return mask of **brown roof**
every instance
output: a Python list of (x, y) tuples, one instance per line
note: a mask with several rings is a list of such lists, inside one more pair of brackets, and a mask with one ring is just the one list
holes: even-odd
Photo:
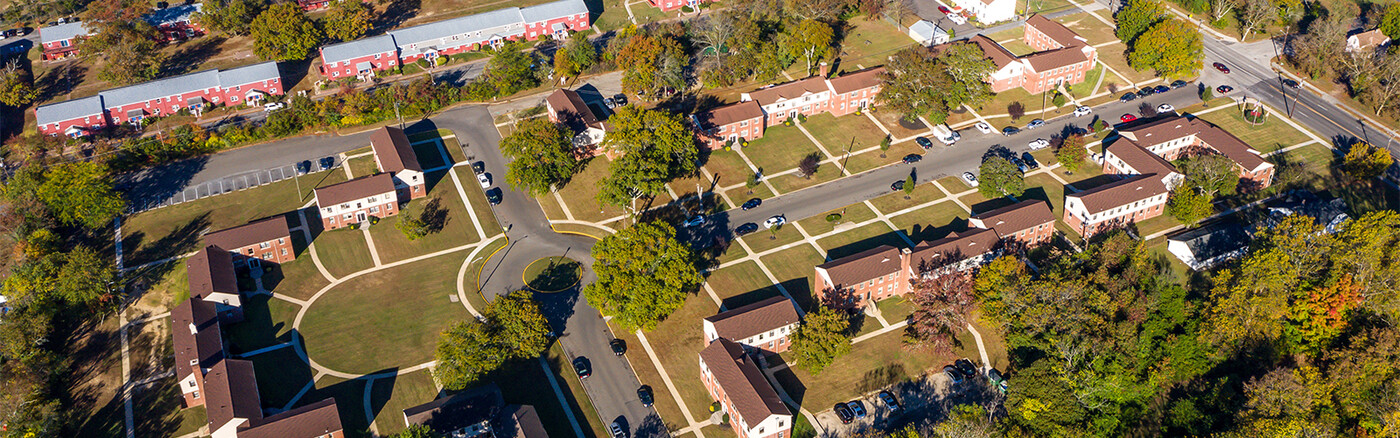
[[(217, 311), (214, 303), (191, 297), (171, 310), (172, 334), (176, 365), (179, 370), (176, 378), (182, 378), (191, 373), (196, 373), (199, 378), (203, 378), (202, 369), (211, 367), (224, 357), (221, 329), (217, 319)], [(197, 360), (197, 365), (190, 365), (191, 360)]]
[(1083, 39), (1076, 33), (1060, 23), (1049, 19), (1039, 14), (1034, 14), (1026, 20), (1025, 25), (1035, 28), (1038, 31), (1045, 34), (1051, 39), (1062, 46), (1067, 47), (1087, 45), (1087, 41)]
[(322, 207), (331, 206), (376, 195), (395, 192), (394, 184), (390, 175), (386, 173), (373, 175), (354, 179), (344, 182), (315, 189), (315, 193), (318, 206)]
[(517, 430), (514, 438), (547, 438), (548, 434), (543, 425), (535, 409), (529, 405), (513, 405), (505, 407), (505, 413), (514, 417)]
[(781, 99), (791, 99), (799, 97), (807, 93), (820, 93), (828, 90), (825, 78), (814, 76), (800, 80), (756, 90), (748, 93), (751, 99), (756, 101), (761, 105), (771, 104)]
[(746, 120), (750, 120), (763, 117), (762, 109), (756, 101), (745, 101), (716, 108), (696, 114), (694, 118), (702, 129), (710, 129)]
[(382, 171), (394, 173), (405, 169), (419, 171), (423, 170), (416, 158), (416, 154), (403, 130), (395, 127), (384, 127), (371, 134), (370, 139), (372, 149), (381, 166), (383, 166)]
[(438, 432), (445, 433), (485, 421), (495, 420), (504, 406), (502, 392), (495, 383), (490, 384), (446, 397), (436, 399), (420, 405), (411, 407), (402, 411), (406, 423), (410, 425), (425, 425)]
[(719, 313), (704, 319), (714, 325), (716, 331), (721, 337), (733, 340), (739, 340), (785, 326), (800, 322), (799, 316), (793, 303), (787, 297), (779, 295), (754, 303)]
[(1056, 49), (1034, 53), (1023, 57), (1037, 72), (1045, 72), (1056, 68), (1065, 67), (1088, 61), (1090, 58), (1084, 51), (1086, 46), (1074, 46), (1064, 48)]
[(1198, 127), (1192, 125), (1187, 118), (1179, 116), (1170, 116), (1129, 127), (1117, 129), (1119, 134), (1145, 146), (1151, 146), (1195, 134)]
[(955, 232), (944, 238), (932, 241), (925, 241), (912, 249), (911, 266), (917, 269), (924, 269), (919, 266), (925, 262), (934, 267), (946, 266), (993, 250), (1000, 241), (1000, 238), (995, 230), (973, 228), (960, 233)]
[(263, 419), (256, 427), (238, 432), (238, 438), (317, 438), (343, 429), (341, 423), (335, 398), (328, 398), (320, 401), (283, 412)]
[(236, 418), (249, 419), (251, 424), (257, 424), (262, 418), (261, 410), (253, 364), (251, 361), (236, 359), (224, 359), (215, 364), (205, 378), (205, 403), (210, 430), (215, 430)]
[(830, 87), (835, 93), (842, 94), (867, 88), (879, 86), (881, 82), (880, 76), (885, 72), (885, 67), (875, 67), (867, 69), (849, 73), (830, 79)]
[[(1005, 67), (1010, 64), (1017, 61), (1017, 57), (999, 44), (992, 40), (982, 35), (976, 35), (967, 40), (978, 45), (982, 50), (987, 58), (992, 61), (998, 70)], [(961, 42), (955, 42), (933, 47), (937, 49), (948, 44), (958, 44)]]
[(208, 245), (201, 249), (188, 259), (186, 265), (191, 298), (207, 299), (211, 293), (219, 293), (238, 294), (239, 290), (230, 252), (218, 246)]
[(742, 346), (726, 339), (720, 338), (710, 344), (700, 352), (700, 357), (712, 374), (715, 382), (731, 400), (733, 407), (744, 420), (746, 424), (754, 425), (772, 415), (791, 415), (791, 413), (762, 373), (749, 357), (745, 355)]
[(282, 216), (274, 216), (234, 227), (209, 233), (203, 236), (207, 244), (227, 249), (235, 249), (283, 238), (289, 238), (290, 234), (286, 219)]
[(816, 267), (827, 271), (833, 284), (839, 287), (850, 286), (896, 272), (901, 268), (900, 250), (890, 245), (883, 245), (878, 247), (828, 262)]
[(1379, 28), (1373, 30), (1351, 35), (1356, 38), (1360, 49), (1368, 48), (1382, 44), (1390, 40)]
[(1197, 126), (1197, 137), (1209, 146), (1227, 157), (1248, 171), (1253, 171), (1265, 165), (1271, 165), (1258, 152), (1243, 141), (1221, 128), (1200, 119), (1193, 119), (1192, 124)]
[(1084, 191), (1067, 195), (1067, 198), (1079, 198), (1084, 205), (1089, 214), (1095, 214), (1169, 192), (1162, 182), (1163, 175), (1148, 174), (1127, 178)]
[(1048, 223), (1053, 223), (1056, 219), (1048, 203), (1040, 200), (1024, 200), (1015, 204), (978, 214), (971, 217), (969, 221), (975, 223), (981, 223), (980, 227), (998, 230), (1000, 234), (1010, 234)]
[(1174, 166), (1159, 156), (1147, 150), (1133, 141), (1126, 138), (1122, 138), (1107, 147), (1106, 151), (1121, 160), (1140, 174), (1153, 174), (1166, 175), (1177, 172)]
[(596, 116), (576, 91), (565, 89), (559, 89), (546, 97), (547, 104), (559, 114), (560, 122), (565, 124), (578, 131), (582, 131), (585, 126), (597, 128), (601, 127)]

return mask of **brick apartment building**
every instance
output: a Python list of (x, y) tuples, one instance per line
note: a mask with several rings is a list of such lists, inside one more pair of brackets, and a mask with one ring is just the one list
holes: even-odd
[(906, 294), (912, 290), (912, 282), (920, 275), (945, 275), (949, 273), (970, 271), (998, 256), (1001, 251), (1000, 236), (996, 230), (973, 228), (960, 233), (956, 232), (937, 240), (923, 242), (908, 250), (885, 245), (815, 266), (816, 288), (821, 291), (824, 303), (836, 306), (860, 308), (877, 301)]
[(175, 356), (175, 372), (184, 401), (185, 408), (205, 405), (204, 376), (213, 366), (224, 358), (224, 348), (222, 334), (215, 303), (199, 299), (191, 299), (183, 302), (171, 310), (174, 352)]
[(69, 22), (69, 23), (39, 28), (40, 40), (42, 48), (42, 59), (46, 61), (52, 61), (79, 55), (79, 42), (90, 34), (83, 22)]
[(756, 101), (745, 101), (727, 105), (691, 115), (690, 120), (694, 128), (696, 138), (710, 150), (721, 149), (727, 144), (739, 144), (744, 141), (751, 141), (762, 137), (764, 132), (764, 112)]
[(576, 134), (572, 138), (572, 144), (584, 155), (594, 155), (593, 147), (601, 143), (606, 136), (607, 126), (585, 102), (576, 91), (565, 89), (559, 89), (548, 95), (545, 101), (548, 117), (551, 122), (566, 127)]
[(657, 8), (667, 12), (676, 10), (686, 6), (698, 10), (701, 3), (707, 3), (713, 0), (648, 0), (648, 3)]
[[(819, 67), (819, 75), (792, 82), (771, 86), (741, 94), (741, 101), (756, 101), (764, 113), (766, 126), (776, 126), (801, 115), (810, 116), (825, 112), (837, 116), (850, 114), (873, 105), (882, 85), (880, 75), (885, 71), (882, 66), (845, 74), (828, 80), (828, 66), (823, 62)], [(716, 125), (722, 132), (725, 127)]]
[(707, 343), (722, 338), (738, 343), (747, 348), (761, 350), (765, 352), (780, 353), (787, 351), (791, 343), (790, 336), (796, 329), (800, 321), (795, 305), (789, 298), (780, 295), (754, 303), (728, 310), (703, 319), (702, 329)]
[(322, 219), (324, 229), (332, 230), (359, 223), (369, 221), (371, 217), (385, 217), (397, 215), (399, 211), (397, 191), (391, 176), (386, 173), (381, 173), (315, 189), (315, 195), (319, 213)]
[(262, 262), (278, 264), (289, 262), (295, 259), (295, 253), (286, 220), (283, 216), (274, 216), (234, 227), (209, 233), (203, 236), (206, 244), (223, 248), (236, 255), (232, 260), (237, 264), (260, 267)]
[(1117, 181), (1087, 190), (1066, 195), (1064, 215), (1063, 219), (1069, 227), (1084, 237), (1088, 238), (1108, 230), (1124, 227), (1131, 223), (1159, 216), (1163, 213), (1170, 191), (1165, 180), (1173, 177), (1156, 174), (1148, 174), (1127, 177)]
[[(1067, 86), (1085, 81), (1087, 73), (1095, 67), (1097, 60), (1097, 50), (1084, 39), (1063, 25), (1039, 15), (1034, 15), (1025, 21), (1023, 41), (1037, 52), (1018, 57), (993, 40), (980, 35), (970, 38), (968, 42), (976, 44), (994, 65), (995, 70), (987, 79), (993, 92), (1001, 92), (1016, 88), (1022, 88), (1033, 95), (1055, 89), (1062, 84)], [(949, 46), (941, 45), (930, 49), (937, 51)]]
[(969, 226), (981, 229), (995, 229), (1005, 241), (1014, 242), (1023, 248), (1033, 248), (1050, 240), (1054, 234), (1054, 223), (1056, 218), (1047, 202), (1039, 200), (1024, 200), (1015, 204), (974, 215), (968, 219)]
[(792, 426), (793, 416), (761, 371), (741, 345), (724, 338), (720, 338), (708, 344), (698, 355), (702, 381), (713, 400), (718, 401), (729, 416), (733, 430), (738, 438), (789, 438)]
[(403, 130), (396, 127), (383, 127), (371, 134), (370, 141), (379, 172), (386, 172), (392, 175), (393, 184), (397, 192), (398, 199), (408, 200), (421, 198), (427, 195), (425, 175), (424, 170), (417, 159), (416, 153)]
[(214, 303), (220, 320), (224, 322), (238, 322), (243, 320), (241, 293), (238, 287), (232, 254), (228, 251), (215, 245), (206, 245), (186, 260), (186, 265), (190, 297)]

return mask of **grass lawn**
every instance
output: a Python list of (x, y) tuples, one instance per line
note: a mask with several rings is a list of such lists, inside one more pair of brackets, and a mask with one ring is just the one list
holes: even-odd
[(1026, 115), (1015, 121), (1008, 119), (996, 119), (998, 131), (1004, 124), (1024, 123), (1036, 117), (1032, 108), (1039, 109), (1040, 95), (1032, 95), (1021, 88), (1013, 88), (1002, 92), (994, 94), (992, 98), (984, 102), (976, 108), (977, 112), (985, 117), (989, 117), (1008, 114), (1008, 106), (1014, 102), (1019, 102), (1023, 105)]
[(443, 154), (443, 148), (441, 139), (436, 139), (431, 141), (415, 144), (412, 146), (419, 164), (422, 169), (435, 169), (453, 164), (453, 163), (445, 160), (452, 160)]
[(1070, 94), (1078, 99), (1083, 103), (1087, 103), (1082, 100), (1095, 92), (1094, 87), (1099, 84), (1099, 79), (1106, 71), (1102, 65), (1097, 65), (1086, 74), (1084, 81), (1074, 84), (1069, 87)]
[(535, 260), (528, 265), (522, 273), (522, 278), (530, 289), (547, 293), (559, 292), (579, 284), (582, 272), (582, 265), (578, 262), (562, 256), (552, 256)]
[(912, 194), (907, 194), (903, 191), (890, 193), (871, 200), (871, 204), (883, 214), (892, 214), (904, 209), (934, 201), (946, 197), (945, 193), (932, 183), (917, 184)]
[(966, 220), (969, 215), (953, 202), (943, 202), (931, 206), (922, 208), (909, 213), (891, 218), (892, 222), (902, 230), (915, 242), (938, 239), (944, 237), (950, 232), (966, 230), (967, 226)]
[[(970, 323), (981, 335), (983, 342), (983, 347), (987, 352), (990, 365), (1002, 371), (1006, 370), (1009, 363), (1008, 354), (1003, 335), (995, 326), (981, 322), (980, 316), (975, 316)], [(964, 357), (975, 358), (974, 362), (980, 362), (980, 358), (976, 349), (975, 340), (970, 346), (973, 351), (965, 352), (968, 345), (964, 345)], [(965, 333), (958, 339), (963, 340), (971, 337), (969, 333)]]
[[(328, 272), (337, 277), (342, 277), (372, 267), (373, 263), (363, 231), (346, 228), (336, 230), (325, 231), (316, 236), (315, 241), (316, 252)], [(386, 224), (382, 219), (380, 224)]]
[(774, 373), (792, 399), (810, 410), (818, 411), (829, 408), (835, 403), (851, 399), (860, 394), (921, 375), (925, 369), (942, 366), (930, 353), (904, 350), (903, 334), (900, 330), (871, 338), (852, 346), (850, 353), (836, 359), (825, 372), (813, 375), (798, 367)]
[(774, 228), (763, 228), (749, 235), (742, 238), (744, 242), (750, 249), (756, 253), (760, 253), (786, 244), (800, 241), (802, 238), (801, 233), (793, 226), (786, 224), (782, 226)]
[[(178, 436), (199, 431), (200, 427), (205, 425), (207, 416), (205, 406), (182, 410), (183, 398), (176, 382), (171, 379), (163, 379), (135, 389), (132, 399), (134, 419), (134, 431), (137, 436)], [(114, 403), (117, 427), (122, 427), (123, 405), (118, 397)], [(126, 435), (120, 430), (113, 430), (113, 434), (105, 436), (119, 437)]]
[(790, 193), (808, 187), (835, 180), (843, 176), (840, 170), (832, 163), (824, 163), (819, 165), (816, 174), (809, 178), (799, 176), (795, 173), (788, 174), (777, 177), (771, 180), (774, 187), (781, 193)]
[[(305, 254), (294, 261), (279, 265), (277, 269), (267, 272), (263, 278), (264, 287), (276, 294), (304, 300), (309, 298), (330, 283), (317, 268), (309, 254)], [(300, 240), (299, 233), (293, 233), (294, 242)]]
[(909, 246), (890, 226), (882, 222), (874, 222), (857, 228), (849, 229), (817, 241), (821, 247), (827, 250), (827, 257), (833, 260), (883, 245), (890, 245), (900, 249)]
[(730, 186), (745, 183), (750, 175), (754, 175), (754, 170), (750, 168), (736, 150), (725, 151), (721, 149), (708, 152), (702, 151), (702, 155), (706, 156), (704, 168), (710, 172), (713, 177), (718, 179), (721, 186)]
[(1058, 218), (1063, 216), (1064, 190), (1064, 185), (1052, 177), (1045, 174), (1037, 174), (1025, 178), (1026, 184), (1028, 188), (1025, 194), (1018, 199), (1024, 200), (1031, 199), (1037, 199), (1050, 202), (1053, 214)]
[(1024, 28), (1019, 26), (1013, 28), (986, 35), (986, 37), (998, 42), (1014, 39), (1022, 39), (1024, 35)]
[(709, 285), (722, 300), (726, 309), (736, 308), (781, 294), (767, 277), (761, 271), (756, 262), (750, 261), (710, 272), (706, 280)]
[(281, 343), (291, 342), (292, 323), (301, 306), (283, 300), (271, 298), (265, 295), (257, 295), (243, 300), (245, 318), (243, 322), (223, 326), (222, 330), (227, 336), (230, 351), (237, 353), (251, 351)]
[(1038, 13), (1046, 13), (1069, 8), (1074, 6), (1067, 0), (1018, 0), (1017, 11), (1023, 11), (1027, 15)]
[(740, 259), (749, 255), (737, 241), (731, 241), (730, 245), (726, 248), (724, 252), (720, 254), (716, 257), (716, 262), (720, 264)]
[(817, 154), (823, 160), (827, 159), (820, 151), (797, 127), (781, 125), (767, 128), (763, 137), (750, 142), (749, 147), (744, 147), (742, 153), (761, 171), (765, 174), (774, 174), (790, 169), (797, 168), (800, 160), (809, 154)]
[[(628, 13), (624, 5), (625, 0), (605, 0), (603, 3), (603, 10), (593, 23), (593, 27), (600, 32), (606, 32), (623, 28), (631, 24), (628, 18)], [(650, 7), (646, 5), (640, 5), (644, 7)]]
[(578, 173), (574, 175), (570, 182), (560, 189), (559, 193), (568, 205), (569, 210), (575, 219), (591, 222), (601, 222), (625, 214), (623, 209), (615, 206), (601, 205), (597, 200), (597, 195), (600, 190), (601, 181), (609, 174), (609, 160), (605, 157), (600, 156), (589, 160)]
[(1224, 109), (1200, 115), (1200, 118), (1218, 126), (1229, 132), (1262, 153), (1266, 153), (1311, 140), (1307, 135), (1280, 119), (1284, 115), (1278, 114), (1270, 114), (1262, 124), (1256, 126), (1244, 121), (1241, 111), (1233, 109)]
[(947, 176), (936, 180), (947, 192), (956, 195), (971, 190), (977, 189), (968, 185), (959, 176)]
[(137, 307), (166, 311), (171, 309), (189, 297), (189, 289), (186, 262), (182, 259), (154, 265), (131, 271), (126, 275), (138, 282), (144, 282), (152, 285), (147, 288), (147, 292), (140, 296)]
[[(851, 224), (864, 222), (875, 218), (875, 213), (863, 203), (858, 203), (836, 209), (802, 220), (798, 222), (806, 232), (814, 236), (825, 234), (834, 230), (838, 224)], [(838, 214), (842, 216), (837, 220), (830, 222), (825, 219), (829, 214)]]
[(364, 401), (366, 379), (356, 379), (350, 380), (332, 376), (324, 376), (316, 381), (315, 388), (302, 397), (298, 402), (298, 406), (317, 402), (327, 398), (335, 398), (341, 422), (347, 437), (357, 437), (366, 438), (370, 437), (368, 420), (365, 416)]
[(371, 407), (379, 407), (374, 422), (378, 431), (382, 435), (394, 434), (407, 428), (402, 410), (435, 400), (439, 392), (428, 369), (418, 371), (389, 378), (375, 379), (371, 392)]
[(568, 218), (565, 214), (560, 204), (552, 193), (534, 198), (541, 205), (542, 209), (549, 220), (567, 220)]
[(851, 114), (838, 118), (826, 113), (822, 113), (811, 117), (801, 127), (806, 130), (831, 153), (838, 156), (849, 147), (849, 151), (858, 151), (871, 147), (878, 146), (886, 134), (869, 118), (862, 115)]
[(283, 409), (308, 383), (312, 382), (313, 374), (309, 364), (303, 361), (292, 347), (285, 347), (248, 358), (253, 362), (258, 389), (263, 408)]
[(867, 68), (884, 64), (886, 58), (903, 48), (915, 45), (915, 41), (884, 20), (861, 17), (847, 21), (848, 28), (841, 43), (841, 71), (853, 71), (859, 69), (859, 64)]
[(639, 25), (650, 23), (677, 16), (680, 11), (675, 11), (667, 12), (645, 3), (632, 4), (632, 13)]
[[(901, 139), (923, 134), (928, 132), (930, 128), (917, 118), (911, 121), (903, 121), (903, 115), (894, 111), (881, 109), (878, 108), (870, 113), (897, 139)], [(904, 126), (908, 124), (912, 126)]]
[(461, 304), (449, 300), (449, 295), (455, 296), (456, 274), (462, 263), (464, 254), (432, 258), (357, 277), (337, 286), (308, 310), (299, 328), (304, 337), (308, 354), (320, 364), (339, 371), (355, 373), (372, 373), (431, 361), (439, 333), (452, 323), (467, 318), (469, 314)]
[[(463, 192), (465, 192), (472, 208), (485, 234), (483, 238), (496, 236), (504, 232), (486, 198), (485, 191), (477, 184), (473, 185), (469, 182), (475, 179), (474, 174), (463, 168), (455, 168), (451, 171), (456, 173), (459, 179), (464, 182)], [(469, 217), (461, 218), (469, 222)]]
[(817, 302), (813, 287), (814, 266), (824, 263), (824, 259), (816, 250), (809, 245), (801, 245), (762, 257), (762, 262), (773, 274), (797, 303), (804, 309), (813, 309)]
[(1124, 53), (1125, 47), (1121, 42), (1098, 48), (1099, 55), (1099, 61), (1109, 66), (1121, 76), (1135, 84), (1145, 81), (1157, 79), (1155, 72), (1149, 71), (1141, 71), (1131, 68)]
[(1139, 233), (1139, 237), (1146, 238), (1151, 235), (1182, 224), (1181, 222), (1170, 216), (1164, 213), (1163, 215), (1142, 221), (1134, 222)]
[[(473, 243), (480, 240), (477, 234), (460, 196), (451, 180), (444, 178), (429, 196), (412, 201), (401, 209), (400, 215), (385, 218), (369, 229), (382, 262), (387, 263)], [(417, 216), (434, 231), (416, 240), (411, 240), (395, 226), (406, 215)]]
[[(910, 141), (891, 145), (889, 151), (872, 150), (853, 155), (846, 159), (844, 165), (849, 172), (853, 174), (864, 172), (873, 169), (901, 162), (904, 157), (910, 154), (927, 155), (925, 151), (914, 142)], [(879, 144), (877, 139), (875, 146)]]
[[(679, 395), (696, 419), (709, 418), (708, 406), (713, 402), (700, 379), (698, 352), (704, 348), (703, 333), (699, 330), (700, 320), (718, 313), (718, 308), (709, 297), (698, 294), (688, 297), (683, 306), (660, 323), (655, 330), (646, 333), (650, 345), (678, 391)], [(650, 361), (640, 344), (631, 333), (627, 333), (630, 347), (627, 355), (632, 364), (636, 364), (642, 361)], [(654, 388), (655, 399), (668, 398), (664, 383), (643, 381)], [(666, 419), (678, 423), (683, 422), (683, 419)], [(617, 334), (623, 334), (621, 330), (613, 330)]]
[[(767, 185), (761, 183), (751, 188), (742, 186), (728, 190), (725, 193), (737, 204), (741, 205), (749, 199), (753, 198), (766, 199), (774, 197), (772, 190), (767, 187)], [(729, 208), (737, 208), (734, 206), (729, 206)]]
[(1014, 203), (1010, 198), (1004, 197), (989, 198), (984, 196), (978, 191), (974, 191), (959, 198), (961, 202), (969, 207), (974, 212), (983, 212), (1011, 205)]
[[(1085, 38), (1091, 45), (1095, 45), (1109, 42), (1118, 41), (1114, 33), (1116, 28), (1100, 21), (1089, 13), (1077, 13), (1060, 17), (1054, 19), (1074, 31), (1080, 36)], [(1111, 17), (1108, 21), (1112, 22)]]
[(344, 165), (349, 167), (352, 173), (356, 177), (366, 176), (374, 174), (378, 172), (378, 166), (373, 156), (365, 156), (348, 159)]
[(1016, 40), (1008, 41), (1000, 45), (1016, 56), (1024, 56), (1035, 52), (1034, 48), (1030, 46), (1023, 41), (1024, 40)]
[(900, 296), (882, 300), (875, 303), (881, 312), (881, 316), (888, 322), (892, 324), (896, 324), (900, 321), (905, 321), (914, 310), (914, 304), (904, 297)]

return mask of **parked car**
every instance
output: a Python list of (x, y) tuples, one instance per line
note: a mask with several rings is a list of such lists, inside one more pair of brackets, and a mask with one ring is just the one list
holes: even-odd
[(1221, 85), (1216, 88), (1215, 91), (1220, 94), (1225, 94), (1230, 92), (1233, 91), (1233, 87), (1232, 87), (1228, 85)]
[(1044, 126), (1045, 122), (1041, 119), (1035, 119), (1028, 123), (1025, 129), (1029, 130), (1038, 128)]
[(489, 188), (491, 185), (491, 181), (490, 174), (486, 173), (481, 174), (477, 174), (477, 178), (482, 188)]
[(1281, 81), (1287, 87), (1296, 89), (1300, 87), (1300, 83), (1292, 79), (1285, 78)]
[(925, 149), (930, 149), (933, 145), (932, 141), (927, 138), (921, 136), (915, 138), (915, 143), (919, 146)]
[(264, 104), (264, 110), (269, 112), (281, 109), (285, 106), (283, 103), (277, 102), (272, 102)]
[(642, 403), (644, 407), (649, 407), (653, 405), (654, 401), (653, 393), (651, 387), (644, 385), (638, 388), (637, 393), (639, 399)]
[(1130, 92), (1125, 94), (1120, 97), (1120, 102), (1129, 102), (1135, 100), (1138, 96), (1134, 93)]
[(591, 376), (591, 369), (589, 361), (584, 357), (581, 356), (576, 358), (571, 362), (576, 371), (577, 376), (581, 379), (584, 379)]
[(945, 124), (937, 124), (932, 129), (932, 133), (938, 140), (946, 145), (951, 145), (960, 139), (960, 135), (955, 132)]
[(953, 13), (950, 9), (945, 6), (940, 6), (936, 9), (938, 9), (938, 11), (946, 15)]
[(1153, 87), (1144, 87), (1136, 92), (1138, 97), (1144, 97), (1149, 96), (1155, 93)]
[(897, 411), (901, 408), (895, 396), (891, 392), (887, 391), (882, 391), (878, 394), (878, 398), (892, 411)]
[(626, 438), (626, 432), (623, 428), (618, 421), (613, 421), (609, 427), (610, 433), (612, 438)]
[(755, 223), (750, 222), (741, 225), (735, 229), (735, 234), (741, 236), (749, 234), (757, 230), (759, 226)]
[(1013, 126), (1008, 126), (1002, 129), (1003, 135), (1009, 136), (1014, 135), (1020, 132), (1020, 129)]
[(744, 211), (760, 206), (762, 204), (762, 200), (758, 198), (753, 198), (748, 200), (741, 205), (741, 209)]
[(1037, 161), (1034, 157), (1030, 152), (1024, 152), (1021, 156), (1021, 160), (1031, 169), (1036, 169), (1040, 166)]
[(685, 221), (683, 225), (687, 228), (698, 226), (703, 224), (707, 221), (704, 215), (694, 215)]
[(961, 176), (965, 183), (972, 187), (976, 187), (979, 185), (978, 180), (976, 176), (970, 172), (964, 172)]
[(842, 424), (849, 424), (855, 419), (854, 413), (850, 409), (850, 408), (843, 403), (836, 403), (833, 408), (834, 412), (838, 417)]
[(500, 205), (503, 199), (502, 192), (500, 188), (493, 188), (486, 191), (486, 195), (491, 206), (492, 205)]
[(992, 128), (988, 123), (984, 122), (977, 122), (974, 126), (977, 130), (985, 134), (990, 134), (994, 132)]
[(617, 106), (623, 106), (628, 104), (628, 100), (625, 94), (619, 93), (614, 96), (613, 98)]
[(604, 98), (604, 102), (605, 106), (609, 109), (615, 109), (617, 106), (616, 102), (611, 98), (610, 97), (608, 98)]
[(1130, 122), (1134, 121), (1138, 118), (1137, 117), (1131, 114), (1126, 114), (1126, 113), (1121, 116), (1120, 117), (1120, 121), (1123, 122)]
[(472, 169), (474, 173), (479, 175), (485, 173), (485, 163), (481, 161), (478, 161), (471, 164)]
[(1159, 94), (1168, 92), (1171, 89), (1167, 86), (1163, 85), (1157, 85), (1153, 90), (1155, 94)]
[(967, 358), (962, 358), (955, 361), (954, 365), (965, 377), (970, 378), (974, 377), (978, 374), (976, 365)]
[(302, 175), (311, 172), (312, 166), (312, 162), (309, 160), (304, 160), (296, 164), (296, 171), (298, 175)]
[(895, 191), (895, 192), (903, 190), (905, 186), (905, 180), (898, 180), (890, 185), (891, 191)]
[(785, 224), (786, 220), (784, 215), (775, 215), (764, 221), (765, 228), (771, 228)]
[(1022, 160), (1015, 156), (1010, 156), (1012, 157), (1008, 157), (1008, 161), (1017, 167), (1020, 172), (1024, 173), (1028, 171), (1029, 169)]
[(902, 159), (902, 162), (906, 164), (910, 164), (919, 162), (922, 158), (922, 155), (916, 154), (909, 154)]
[(852, 411), (856, 418), (864, 418), (867, 413), (865, 408), (863, 404), (860, 400), (854, 400), (847, 403), (848, 406)]
[(967, 20), (963, 15), (954, 13), (956, 14), (947, 14), (948, 19), (956, 24), (961, 25), (966, 24)]
[(625, 341), (617, 338), (614, 338), (610, 343), (610, 347), (613, 352), (616, 356), (621, 356), (625, 354), (627, 347)]
[(997, 387), (1000, 392), (1005, 393), (1008, 387), (1007, 381), (1001, 373), (994, 368), (988, 369), (987, 375), (990, 383), (996, 387)]
[(1037, 139), (1029, 143), (1028, 146), (1031, 150), (1037, 150), (1046, 148), (1050, 145), (1048, 141), (1042, 138), (1041, 139)]
[(1167, 104), (1162, 104), (1157, 107), (1157, 112), (1162, 113), (1172, 112), (1175, 110), (1173, 105)]
[(953, 384), (957, 384), (962, 382), (964, 378), (961, 372), (951, 365), (948, 365), (943, 368), (944, 373), (949, 377)]
[(325, 157), (319, 160), (320, 170), (327, 170), (333, 167), (335, 163), (335, 157)]
[(1176, 80), (1176, 81), (1171, 82), (1170, 87), (1174, 89), (1179, 88), (1186, 87), (1189, 83), (1183, 80)]
[(1225, 64), (1218, 62), (1213, 62), (1213, 67), (1219, 71), (1225, 74), (1230, 74), (1230, 69)]
[(1093, 113), (1092, 112), (1092, 108), (1085, 106), (1077, 106), (1073, 113), (1073, 117), (1079, 117)]

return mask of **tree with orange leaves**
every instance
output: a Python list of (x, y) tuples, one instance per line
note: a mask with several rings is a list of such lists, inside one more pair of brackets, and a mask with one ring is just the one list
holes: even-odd
[(1347, 325), (1351, 311), (1362, 302), (1361, 284), (1355, 281), (1351, 275), (1346, 275), (1330, 285), (1322, 286), (1300, 294), (1291, 304), (1288, 318), (1290, 323), (1285, 330), (1287, 338), (1307, 351), (1318, 352), (1325, 348)]

